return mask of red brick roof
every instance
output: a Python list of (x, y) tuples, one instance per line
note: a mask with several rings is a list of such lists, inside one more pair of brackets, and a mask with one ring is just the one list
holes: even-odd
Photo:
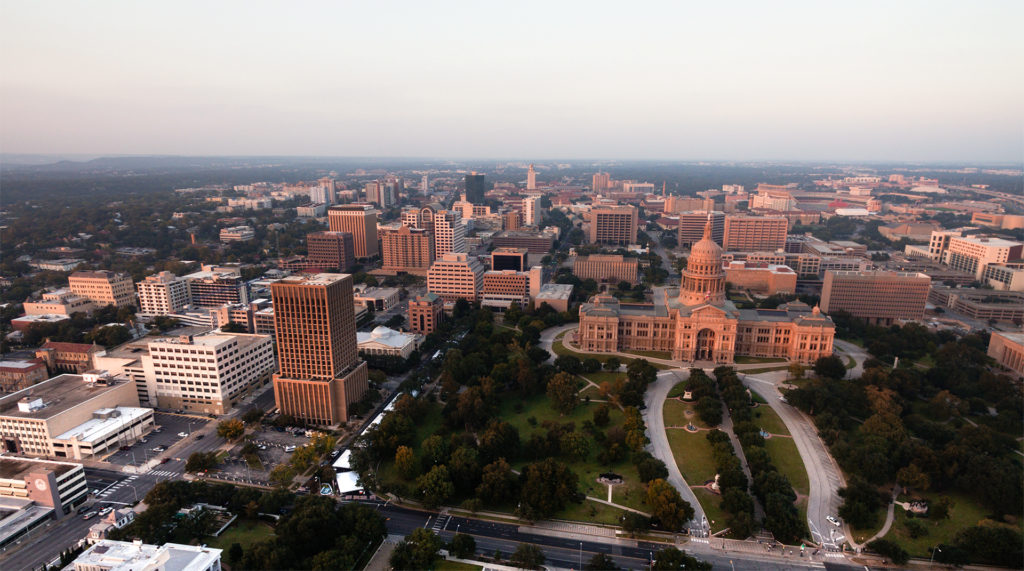
[(96, 350), (101, 349), (101, 347), (90, 344), (86, 344), (65, 342), (59, 342), (47, 341), (40, 347), (43, 349), (54, 349), (55, 351), (66, 352), (74, 352), (85, 353)]

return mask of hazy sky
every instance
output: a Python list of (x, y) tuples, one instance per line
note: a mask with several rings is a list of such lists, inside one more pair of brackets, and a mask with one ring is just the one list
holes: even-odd
[(465, 157), (1021, 161), (1024, 155), (1024, 1), (1009, 1), (613, 2), (411, 2), (45, 1), (0, 0), (0, 151), (11, 153), (237, 154)]

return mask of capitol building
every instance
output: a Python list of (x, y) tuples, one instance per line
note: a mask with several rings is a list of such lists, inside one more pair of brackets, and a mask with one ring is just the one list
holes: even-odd
[(781, 358), (812, 365), (819, 357), (832, 355), (835, 326), (829, 317), (801, 302), (792, 302), (773, 309), (738, 309), (726, 298), (725, 277), (722, 261), (722, 248), (711, 239), (711, 222), (709, 218), (701, 240), (693, 245), (680, 288), (653, 288), (653, 303), (623, 303), (611, 295), (599, 294), (581, 307), (576, 342), (581, 350), (600, 352), (662, 351), (671, 353), (671, 359), (686, 362), (711, 362), (717, 364), (733, 364), (737, 356)]

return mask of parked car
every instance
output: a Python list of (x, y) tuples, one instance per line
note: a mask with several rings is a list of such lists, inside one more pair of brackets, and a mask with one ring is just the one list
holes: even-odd
[(130, 450), (130, 446), (123, 445), (119, 447), (119, 450), (123, 451), (127, 451)]
[(197, 434), (196, 436), (196, 440), (200, 440), (204, 438), (206, 436), (203, 434)]
[(108, 506), (109, 507), (105, 507), (98, 512), (98, 515), (102, 517), (113, 511), (113, 508)]
[(177, 435), (178, 437), (183, 438), (187, 437), (188, 435), (188, 433), (184, 432), (179, 432)]
[(831, 515), (828, 515), (826, 519), (832, 524), (837, 527), (841, 525), (840, 521), (835, 517)]
[(164, 464), (169, 462), (170, 460), (170, 458), (166, 457), (162, 459), (161, 458), (160, 464)]
[(285, 447), (284, 450), (286, 453), (294, 452), (296, 450), (296, 446), (292, 445), (289, 445)]
[(98, 512), (92, 511), (90, 511), (83, 515), (82, 519), (85, 520), (89, 520), (96, 516)]

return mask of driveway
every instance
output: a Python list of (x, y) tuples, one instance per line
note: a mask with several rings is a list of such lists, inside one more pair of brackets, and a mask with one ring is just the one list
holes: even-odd
[(553, 362), (557, 356), (552, 349), (553, 342), (558, 335), (565, 331), (576, 329), (579, 324), (577, 323), (570, 323), (560, 326), (548, 328), (542, 331), (538, 346), (543, 349), (549, 352), (550, 356), (547, 362)]
[[(847, 356), (852, 357), (856, 362), (856, 366), (852, 369), (847, 370), (846, 378), (859, 378), (863, 372), (863, 365), (865, 360), (871, 356), (862, 348), (850, 342), (835, 339), (833, 344), (839, 356), (843, 357)], [(847, 360), (844, 358), (844, 362)]]
[(844, 532), (827, 521), (827, 515), (837, 516), (840, 499), (837, 491), (845, 485), (841, 472), (822, 441), (810, 419), (795, 408), (780, 401), (781, 394), (775, 383), (785, 380), (785, 372), (773, 375), (750, 375), (740, 374), (740, 378), (748, 388), (755, 389), (768, 401), (768, 405), (780, 416), (793, 438), (809, 477), (809, 493), (807, 513), (808, 524), (813, 540), (828, 548), (837, 548), (845, 540)]
[(681, 497), (692, 505), (695, 512), (694, 519), (690, 522), (691, 534), (697, 536), (703, 536), (707, 526), (705, 514), (696, 496), (681, 474), (669, 444), (664, 424), (663, 409), (668, 393), (678, 382), (688, 378), (688, 371), (659, 371), (657, 380), (648, 387), (645, 396), (646, 409), (644, 416), (651, 442), (647, 448), (654, 456), (664, 462), (669, 472), (668, 480), (680, 493)]

